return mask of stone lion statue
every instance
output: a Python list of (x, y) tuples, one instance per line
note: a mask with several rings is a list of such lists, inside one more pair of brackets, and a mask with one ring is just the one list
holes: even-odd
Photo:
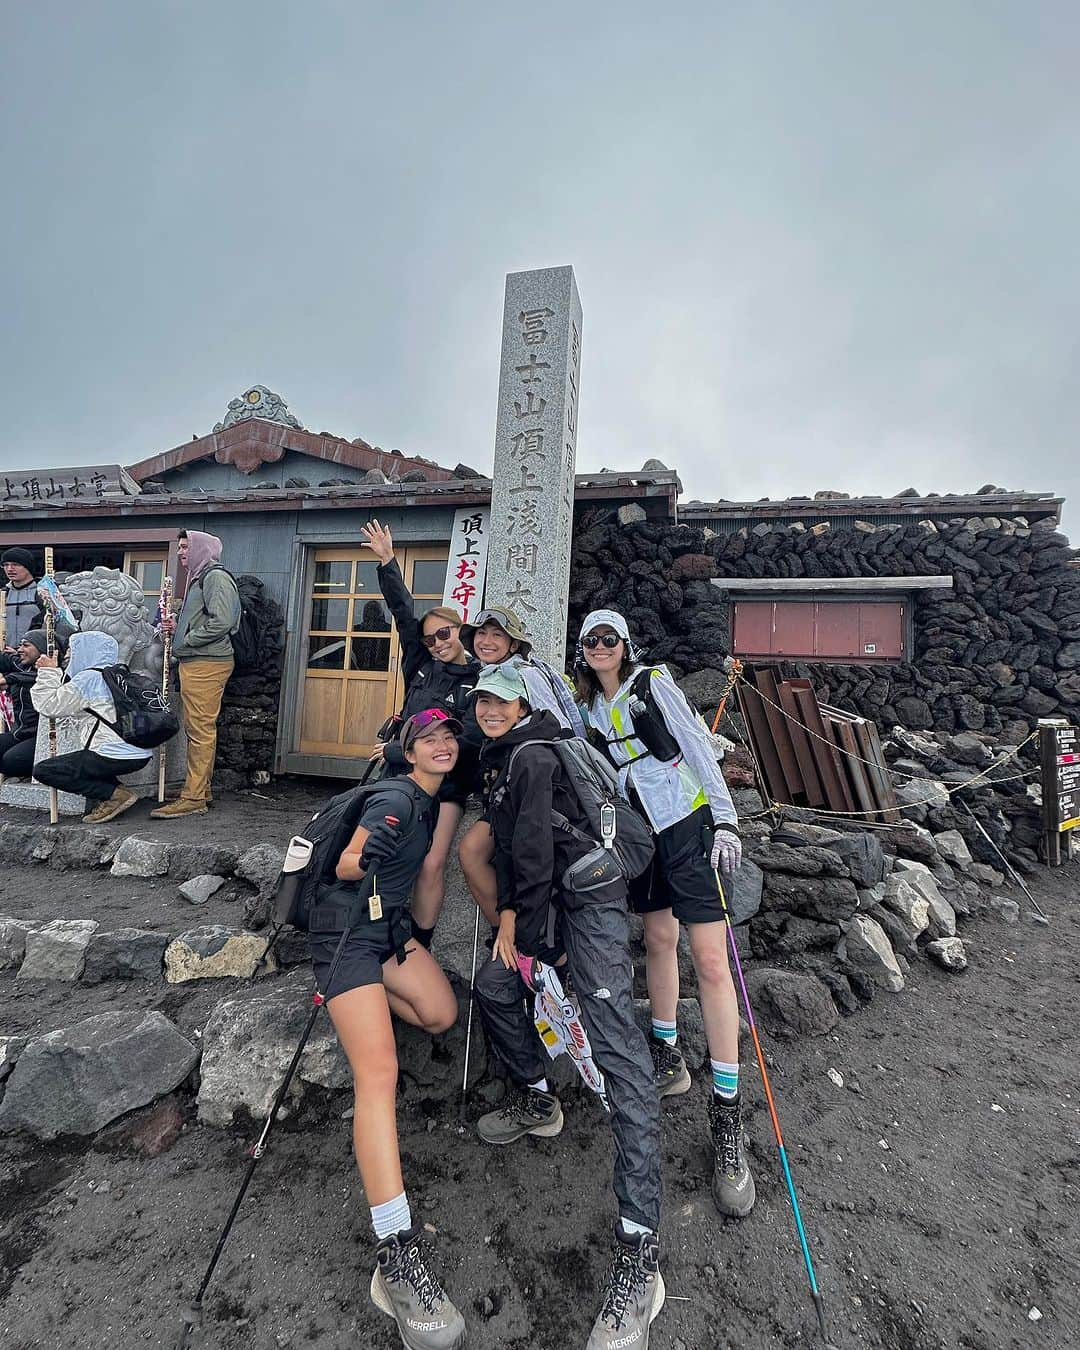
[(132, 670), (160, 681), (163, 656), (161, 641), (150, 621), (146, 599), (137, 581), (121, 571), (97, 565), (92, 570), (73, 573), (59, 581), (59, 588), (73, 610), (81, 614), (80, 627), (83, 631), (100, 631), (112, 636), (118, 643), (120, 660)]

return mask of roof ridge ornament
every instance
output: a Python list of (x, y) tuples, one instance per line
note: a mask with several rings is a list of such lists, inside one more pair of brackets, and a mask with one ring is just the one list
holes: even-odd
[(284, 398), (262, 385), (257, 384), (248, 388), (241, 396), (230, 401), (224, 418), (214, 426), (213, 432), (218, 433), (240, 423), (252, 420), (262, 420), (302, 429), (302, 423), (290, 413)]

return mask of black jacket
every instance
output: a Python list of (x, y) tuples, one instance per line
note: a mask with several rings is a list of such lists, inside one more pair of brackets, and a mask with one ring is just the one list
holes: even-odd
[(37, 678), (37, 667), (24, 665), (18, 657), (8, 653), (0, 652), (0, 673), (4, 676), (8, 690), (12, 698), (15, 719), (12, 731), (17, 740), (24, 740), (36, 737), (39, 715), (31, 700), (31, 689)]
[(421, 623), (414, 610), (413, 597), (404, 582), (397, 560), (377, 568), (380, 589), (393, 618), (400, 642), (405, 695), (400, 715), (403, 720), (424, 709), (438, 707), (460, 720), (464, 729), (461, 740), (459, 760), (452, 777), (463, 781), (474, 777), (477, 758), (483, 737), (476, 723), (473, 701), (468, 695), (475, 684), (482, 669), (481, 663), (473, 658), (460, 665), (450, 665), (436, 660), (421, 640)]
[[(487, 815), (495, 840), (495, 866), (498, 884), (498, 909), (512, 908), (517, 915), (516, 945), (523, 954), (536, 956), (543, 946), (550, 902), (561, 900), (560, 879), (568, 866), (589, 851), (589, 847), (554, 827), (551, 817), (553, 807), (585, 834), (591, 829), (551, 744), (572, 734), (563, 728), (551, 712), (533, 712), (505, 736), (485, 743), (481, 761), (485, 783), (490, 784)], [(529, 746), (515, 756), (511, 775), (505, 773), (512, 751), (519, 746)]]

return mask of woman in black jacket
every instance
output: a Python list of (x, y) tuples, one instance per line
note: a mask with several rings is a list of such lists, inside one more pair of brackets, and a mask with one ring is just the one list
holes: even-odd
[(34, 629), (27, 632), (19, 644), (15, 654), (0, 651), (0, 675), (11, 696), (14, 712), (14, 721), (12, 729), (0, 735), (0, 776), (32, 777), (39, 715), (31, 700), (31, 689), (37, 677), (36, 664), (39, 657), (47, 652), (47, 640), (45, 631)]
[[(428, 947), (445, 898), (445, 865), (469, 795), (476, 785), (481, 737), (469, 696), (482, 667), (465, 649), (461, 640), (462, 619), (456, 611), (439, 605), (416, 617), (413, 600), (396, 561), (391, 531), (374, 519), (359, 531), (377, 559), (380, 590), (393, 618), (401, 648), (401, 667), (406, 690), (399, 718), (403, 721), (421, 710), (438, 707), (462, 723), (458, 763), (445, 780), (439, 795), (440, 815), (431, 846), (415, 884), (412, 907), (414, 937)], [(396, 741), (386, 745), (383, 755), (392, 773), (402, 768)]]
[(491, 784), (488, 812), (495, 843), (500, 922), (492, 958), (476, 978), (475, 992), (488, 1043), (509, 1074), (510, 1084), (502, 1105), (478, 1120), (478, 1134), (487, 1143), (507, 1146), (529, 1134), (549, 1138), (561, 1132), (564, 1118), (558, 1098), (548, 1090), (540, 1042), (524, 1004), (525, 985), (536, 957), (551, 965), (563, 950), (595, 1061), (603, 1074), (616, 1148), (613, 1186), (619, 1202), (612, 1265), (601, 1308), (586, 1350), (647, 1350), (650, 1324), (664, 1303), (664, 1284), (658, 1268), (660, 1201), (660, 1145), (659, 1106), (648, 1048), (634, 1017), (626, 885), (617, 880), (586, 894), (572, 894), (564, 885), (565, 871), (595, 848), (555, 825), (553, 810), (584, 835), (591, 827), (552, 743), (569, 735), (550, 711), (532, 712), (520, 672), (495, 665), (482, 674), (474, 694), (478, 724), (487, 741), (483, 753), (485, 783)]

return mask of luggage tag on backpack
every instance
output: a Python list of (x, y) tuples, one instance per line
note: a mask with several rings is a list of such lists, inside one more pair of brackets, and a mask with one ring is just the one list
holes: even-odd
[(600, 811), (600, 825), (601, 841), (605, 849), (611, 849), (616, 835), (616, 810), (613, 803), (606, 801), (601, 804)]
[[(373, 889), (368, 901), (369, 919), (373, 922), (383, 919), (383, 908), (381, 898), (378, 892), (377, 875), (373, 874)], [(387, 823), (393, 827), (400, 825), (400, 819), (392, 815), (388, 815), (384, 818)]]

